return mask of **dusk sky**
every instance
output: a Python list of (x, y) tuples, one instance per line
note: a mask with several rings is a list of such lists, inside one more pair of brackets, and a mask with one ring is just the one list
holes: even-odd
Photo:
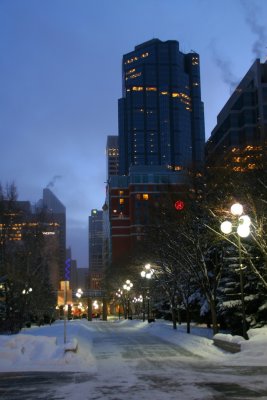
[(205, 128), (207, 139), (216, 123), (216, 118), (235, 86), (258, 57), (263, 63), (267, 57), (267, 0), (52, 0), (0, 0), (0, 181), (3, 185), (14, 181), (17, 187), (20, 200), (28, 200), (35, 204), (42, 196), (42, 190), (49, 184), (52, 191), (67, 208), (67, 246), (71, 246), (73, 259), (77, 259), (79, 268), (88, 266), (88, 217), (93, 208), (101, 209), (105, 200), (106, 165), (105, 150), (107, 135), (118, 134), (118, 115), (117, 102), (121, 95), (121, 62), (123, 54), (133, 51), (136, 45), (154, 38), (179, 41), (181, 51), (187, 53), (193, 50), (200, 54), (202, 94), (205, 110)]

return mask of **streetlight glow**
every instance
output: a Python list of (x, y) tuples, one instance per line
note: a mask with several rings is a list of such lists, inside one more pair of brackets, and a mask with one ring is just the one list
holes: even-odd
[(249, 226), (251, 225), (251, 220), (249, 216), (247, 215), (242, 215), (241, 217), (240, 215), (239, 221), (241, 224)]
[(244, 224), (237, 226), (237, 232), (240, 237), (244, 238), (248, 237), (250, 233), (250, 229), (249, 225), (242, 225)]
[(225, 221), (221, 224), (220, 228), (221, 230), (224, 234), (228, 234), (232, 232), (232, 223), (229, 221)]
[(241, 216), (243, 212), (243, 207), (240, 203), (236, 203), (232, 205), (231, 208), (231, 213), (236, 216)]

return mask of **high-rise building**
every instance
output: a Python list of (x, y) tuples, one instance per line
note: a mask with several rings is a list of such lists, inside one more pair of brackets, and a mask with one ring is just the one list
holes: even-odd
[(59, 229), (59, 277), (60, 281), (66, 280), (65, 272), (66, 264), (65, 266), (66, 258), (66, 208), (49, 188), (43, 189), (43, 193), (42, 206), (46, 212), (48, 218), (50, 215), (50, 219), (58, 223)]
[(100, 289), (101, 285), (101, 281), (103, 276), (103, 211), (93, 209), (91, 212), (91, 216), (89, 216), (89, 289)]
[(105, 258), (111, 263), (128, 254), (135, 248), (136, 242), (141, 240), (144, 233), (144, 227), (150, 222), (149, 210), (167, 196), (179, 199), (184, 199), (192, 184), (192, 177), (204, 169), (204, 151), (205, 141), (204, 118), (204, 108), (201, 95), (199, 55), (194, 52), (185, 54), (180, 51), (178, 42), (171, 40), (163, 42), (158, 39), (154, 39), (134, 47), (134, 51), (124, 55), (122, 62), (122, 97), (118, 102), (119, 125), (119, 174), (108, 176), (107, 196), (103, 209), (109, 223), (105, 223), (105, 242), (109, 257)]
[(209, 139), (206, 144), (206, 161), (207, 167), (227, 168), (239, 172), (244, 172), (256, 169), (266, 168), (267, 146), (267, 62), (261, 64), (258, 58), (246, 74), (237, 87), (217, 117), (217, 125), (213, 130)]
[[(60, 243), (62, 243), (62, 235), (64, 235), (64, 223), (63, 228), (57, 215), (43, 207), (43, 200), (39, 201), (35, 207), (31, 206), (30, 202), (26, 201), (13, 201), (2, 201), (2, 212), (0, 216), (0, 265), (6, 250), (10, 251), (14, 254), (19, 253), (23, 247), (23, 243), (27, 243), (30, 238), (38, 249), (41, 243), (42, 248), (42, 263), (33, 266), (32, 274), (39, 274), (44, 276), (48, 273), (49, 280), (55, 292), (59, 289), (60, 281), (60, 266), (64, 265), (65, 255), (62, 259), (62, 253), (65, 254), (65, 249), (62, 250)], [(29, 268), (31, 261), (34, 265), (34, 259), (32, 262), (29, 251), (27, 266), (24, 271)], [(38, 242), (41, 233), (43, 237), (42, 241)]]
[(118, 175), (119, 171), (119, 157), (118, 140), (118, 136), (112, 135), (113, 136), (108, 136), (107, 140), (106, 151), (107, 172), (107, 180), (110, 176), (117, 175)]
[(193, 170), (199, 170), (203, 168), (205, 139), (204, 124), (204, 108), (201, 99), (201, 91), (199, 57), (197, 53), (193, 52), (185, 54), (180, 51), (178, 42), (171, 40), (163, 42), (158, 39), (154, 39), (134, 47), (134, 51), (123, 56), (122, 67), (122, 97), (119, 101), (119, 167), (121, 175), (128, 175), (130, 166), (141, 165), (155, 166), (160, 165), (174, 171)]

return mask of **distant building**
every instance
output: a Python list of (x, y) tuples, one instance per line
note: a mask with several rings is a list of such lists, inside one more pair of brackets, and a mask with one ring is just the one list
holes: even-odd
[(42, 205), (47, 215), (52, 220), (58, 223), (59, 227), (59, 248), (60, 246), (59, 253), (60, 251), (59, 258), (59, 281), (65, 280), (66, 244), (66, 208), (49, 188), (43, 189), (43, 194)]
[(89, 289), (100, 289), (101, 285), (101, 281), (103, 277), (103, 211), (94, 209), (91, 212), (91, 216), (89, 216)]
[(88, 275), (89, 273), (88, 268), (77, 268), (77, 283), (76, 290), (80, 288), (81, 289), (82, 289), (84, 293), (88, 288), (88, 279), (89, 281)]
[(114, 136), (108, 136), (107, 140), (106, 151), (107, 174), (107, 180), (110, 176), (117, 175), (118, 175), (119, 171), (119, 157), (118, 140), (118, 136), (112, 135)]
[(69, 246), (66, 250), (66, 254), (65, 269), (67, 268), (69, 270), (70, 274), (69, 273), (70, 288), (75, 291), (78, 287), (77, 281), (78, 283), (77, 270), (77, 261), (73, 259), (72, 258), (72, 254), (71, 249)]
[(204, 162), (204, 147), (205, 143), (204, 120), (204, 107), (201, 98), (200, 68), (199, 55), (194, 52), (185, 54), (180, 51), (178, 42), (173, 40), (163, 42), (158, 39), (153, 39), (135, 47), (134, 51), (124, 55), (122, 62), (122, 97), (119, 101), (119, 169), (121, 175), (128, 175), (130, 166), (145, 165), (151, 166), (160, 165), (173, 171), (192, 170), (202, 170)]
[[(61, 226), (58, 219), (50, 212), (46, 212), (43, 207), (43, 201), (39, 202), (35, 208), (31, 207), (30, 201), (13, 201), (11, 204), (8, 200), (1, 203), (3, 208), (0, 217), (0, 265), (4, 263), (7, 252), (15, 254), (21, 250), (21, 244), (25, 243), (29, 240), (39, 247), (38, 237), (42, 234), (44, 240), (41, 241), (42, 245), (42, 257), (45, 262), (40, 264), (40, 268), (35, 265), (31, 265), (31, 272), (37, 271), (40, 276), (48, 272), (50, 282), (55, 292), (59, 289), (60, 281), (60, 256), (62, 252), (60, 247), (61, 231)], [(31, 264), (31, 257), (29, 252), (29, 260), (27, 265)]]
[(206, 163), (208, 168), (225, 168), (240, 172), (244, 172), (256, 169), (266, 168), (267, 146), (267, 63), (261, 63), (258, 58), (253, 64), (233, 93), (217, 117), (217, 125), (213, 130), (209, 139), (206, 144)]

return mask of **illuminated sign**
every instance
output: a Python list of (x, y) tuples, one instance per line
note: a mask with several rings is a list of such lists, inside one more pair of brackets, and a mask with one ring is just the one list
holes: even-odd
[(181, 211), (179, 210), (183, 210), (185, 205), (183, 201), (181, 200), (177, 200), (174, 205), (176, 210)]

